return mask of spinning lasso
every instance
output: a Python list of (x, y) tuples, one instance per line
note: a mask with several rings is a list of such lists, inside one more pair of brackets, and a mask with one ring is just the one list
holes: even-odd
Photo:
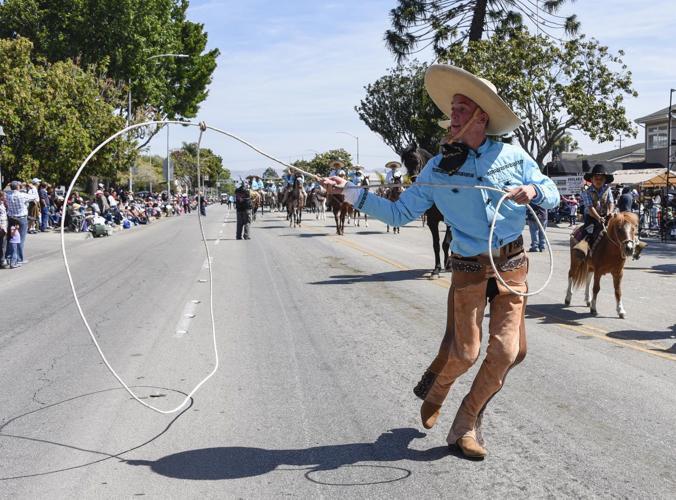
[[(142, 405), (161, 414), (167, 414), (176, 413), (188, 403), (197, 390), (215, 374), (219, 367), (219, 360), (214, 317), (213, 294), (213, 277), (210, 253), (205, 235), (200, 212), (198, 210), (198, 222), (207, 258), (210, 288), (210, 314), (215, 362), (213, 370), (195, 386), (178, 406), (169, 410), (163, 410), (147, 403), (139, 398), (121, 378), (109, 363), (93, 333), (81, 306), (70, 269), (65, 246), (65, 217), (62, 217), (60, 230), (61, 236), (61, 249), (65, 267), (74, 300), (81, 318), (102, 360), (111, 373), (131, 396)], [(284, 162), (268, 154), (235, 135), (202, 122), (198, 123), (179, 121), (149, 121), (126, 127), (111, 136), (100, 144), (88, 155), (76, 172), (69, 186), (65, 196), (66, 203), (70, 198), (72, 191), (79, 177), (93, 156), (106, 145), (118, 137), (132, 130), (151, 125), (169, 126), (171, 124), (198, 127), (200, 131), (197, 147), (197, 185), (201, 185), (200, 147), (203, 134), (208, 130), (212, 130), (238, 141), (271, 160), (316, 180), (323, 181), (321, 177)], [(422, 183), (417, 185), (446, 189), (456, 188), (465, 189), (481, 189), (504, 193), (496, 205), (495, 212), (490, 229), (488, 254), (491, 265), (499, 281), (512, 293), (522, 296), (530, 296), (538, 294), (548, 285), (553, 273), (553, 256), (550, 244), (545, 233), (545, 237), (550, 258), (550, 268), (548, 277), (544, 285), (535, 292), (520, 292), (513, 289), (503, 280), (494, 263), (490, 243), (492, 239), (499, 209), (510, 194), (496, 187)], [(350, 186), (346, 189), (369, 189), (377, 186)], [(544, 234), (544, 228), (536, 216), (535, 219)], [(392, 184), (379, 187), (399, 186), (401, 184)], [(532, 207), (528, 207), (535, 216)]]

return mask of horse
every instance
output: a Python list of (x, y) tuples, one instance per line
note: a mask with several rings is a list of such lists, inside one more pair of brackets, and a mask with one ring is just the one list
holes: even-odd
[(326, 204), (327, 200), (326, 191), (321, 187), (317, 187), (312, 189), (308, 198), (308, 204), (314, 208), (315, 214), (317, 220), (326, 220)]
[[(404, 190), (403, 186), (399, 185), (400, 186), (393, 186), (385, 190), (384, 195), (385, 198), (392, 202), (396, 202), (400, 197)], [(394, 226), (392, 232), (394, 234), (400, 234), (400, 227)], [(389, 223), (387, 226), (387, 233), (390, 229)], [(400, 177), (399, 180), (400, 183)]]
[(262, 199), (261, 194), (257, 191), (251, 190), (252, 217), (252, 221), (256, 221), (256, 217), (258, 208), (261, 207)]
[(345, 219), (351, 215), (353, 210), (351, 205), (344, 200), (344, 195), (332, 194), (328, 196), (327, 201), (328, 208), (333, 212), (336, 226), (337, 235), (343, 235), (344, 233)]
[[(353, 207), (352, 215), (353, 221), (355, 221), (357, 227), (360, 227), (360, 222), (361, 212)], [(369, 186), (369, 181), (365, 176), (359, 185), (365, 187)], [(368, 214), (364, 213), (364, 219), (365, 227), (368, 228)]]
[(288, 193), (286, 199), (288, 218), (291, 226), (296, 227), (296, 226), (300, 227), (302, 220), (302, 213), (305, 206), (305, 194), (301, 180), (296, 178), (293, 186)]
[[(425, 213), (424, 217), (432, 235), (432, 242), (435, 258), (435, 266), (431, 274), (430, 278), (438, 278), (442, 269), (440, 259), (440, 241), (438, 224), (444, 220), (443, 216), (436, 206), (432, 205)], [(407, 169), (409, 175), (413, 182), (432, 155), (429, 152), (413, 143), (404, 150), (401, 155), (401, 161)], [(450, 229), (447, 225), (443, 242), (441, 246), (444, 254), (444, 269), (450, 270), (448, 263), (449, 251), (451, 239), (451, 233)]]
[[(578, 250), (572, 250), (579, 240), (572, 234), (570, 240), (570, 249), (571, 260), (568, 276), (568, 287), (565, 299), (565, 305), (570, 306), (573, 287), (577, 288), (586, 282), (585, 295), (585, 302), (594, 317), (598, 314), (596, 306), (597, 297), (600, 289), (600, 280), (603, 275), (611, 273), (613, 280), (616, 302), (616, 310), (619, 318), (624, 319), (627, 315), (622, 303), (621, 290), (621, 284), (624, 266), (628, 257), (633, 256), (638, 232), (638, 218), (636, 214), (629, 212), (621, 212), (615, 214), (608, 219), (607, 227), (589, 255), (585, 258), (580, 258)], [(591, 302), (589, 292), (592, 274), (594, 281)]]

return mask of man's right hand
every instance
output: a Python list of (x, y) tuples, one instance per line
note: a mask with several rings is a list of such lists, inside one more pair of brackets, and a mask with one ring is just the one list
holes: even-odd
[(330, 177), (322, 178), (321, 183), (327, 191), (328, 194), (341, 194), (343, 189), (347, 183), (347, 180), (337, 176), (332, 176)]

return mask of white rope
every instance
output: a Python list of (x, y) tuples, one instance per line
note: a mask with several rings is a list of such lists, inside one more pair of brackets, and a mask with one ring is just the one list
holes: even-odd
[[(266, 153), (240, 137), (218, 128), (210, 126), (202, 122), (198, 123), (179, 121), (150, 121), (131, 125), (117, 132), (101, 143), (88, 155), (76, 172), (65, 195), (64, 215), (61, 220), (60, 234), (62, 254), (67, 275), (75, 303), (81, 318), (101, 358), (108, 369), (129, 394), (139, 403), (152, 410), (162, 414), (169, 414), (177, 412), (184, 407), (201, 386), (205, 383), (215, 374), (219, 367), (219, 360), (215, 326), (213, 296), (213, 276), (210, 253), (206, 239), (200, 211), (198, 206), (198, 222), (207, 258), (210, 287), (210, 311), (215, 364), (211, 372), (205, 377), (190, 391), (179, 405), (169, 410), (163, 410), (147, 403), (138, 397), (117, 373), (108, 361), (99, 344), (89, 324), (81, 306), (70, 269), (65, 246), (65, 211), (73, 189), (82, 172), (94, 155), (106, 145), (121, 135), (134, 129), (154, 125), (167, 126), (171, 124), (176, 124), (199, 127), (200, 131), (197, 149), (197, 172), (198, 188), (201, 184), (200, 147), (203, 133), (209, 129), (222, 134), (244, 144), (260, 154), (286, 167), (299, 172), (311, 178), (321, 181), (321, 177), (284, 162)], [(447, 189), (452, 188), (489, 190), (499, 192), (503, 194), (496, 207), (489, 233), (489, 249), (488, 254), (491, 265), (498, 279), (510, 292), (520, 296), (531, 296), (540, 293), (550, 282), (553, 272), (553, 256), (550, 244), (543, 227), (532, 208), (527, 206), (534, 215), (539, 227), (545, 236), (550, 258), (550, 266), (549, 275), (544, 285), (535, 292), (520, 292), (513, 289), (502, 279), (494, 263), (491, 248), (491, 242), (500, 207), (510, 194), (496, 187), (418, 183), (418, 185)], [(376, 186), (351, 186), (347, 188), (362, 189), (371, 189), (377, 187), (386, 187), (403, 186), (400, 184)]]
[(174, 408), (169, 410), (162, 410), (141, 400), (122, 379), (113, 368), (104, 354), (87, 320), (80, 303), (70, 269), (65, 246), (65, 212), (67, 204), (74, 186), (85, 167), (94, 155), (107, 144), (119, 136), (133, 129), (154, 124), (180, 124), (200, 127), (200, 134), (198, 142), (197, 165), (199, 187), (200, 171), (199, 148), (203, 133), (206, 129), (203, 124), (197, 124), (188, 122), (170, 121), (153, 121), (129, 126), (113, 135), (104, 141), (91, 152), (80, 166), (70, 184), (65, 197), (64, 212), (61, 222), (61, 248), (65, 266), (72, 293), (80, 316), (101, 358), (108, 369), (129, 394), (138, 402), (150, 409), (162, 414), (176, 413), (186, 405), (201, 386), (215, 374), (219, 366), (219, 361), (216, 337), (213, 302), (213, 277), (211, 261), (199, 210), (198, 215), (199, 226), (207, 256), (210, 287), (210, 308), (213, 344), (215, 357), (215, 365), (211, 372), (204, 378), (187, 394), (182, 402)]

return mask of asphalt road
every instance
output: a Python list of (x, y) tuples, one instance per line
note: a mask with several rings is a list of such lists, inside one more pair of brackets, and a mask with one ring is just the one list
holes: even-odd
[[(570, 307), (563, 306), (568, 260), (566, 227), (550, 229), (556, 268), (550, 287), (529, 301), (527, 316), (529, 353), (488, 408), (484, 421), (489, 456), (482, 463), (466, 460), (447, 449), (444, 436), (479, 364), (456, 384), (435, 429), (424, 432), (418, 421), (419, 402), (411, 390), (434, 355), (443, 332), (450, 275), (434, 281), (426, 277), (432, 262), (429, 233), (417, 223), (402, 228), (400, 235), (385, 234), (383, 224), (371, 221), (368, 229), (347, 226), (345, 237), (334, 236), (333, 224), (307, 218), (302, 229), (291, 229), (281, 214), (266, 214), (254, 224), (251, 241), (234, 241), (234, 213), (213, 205), (204, 223), (213, 266), (215, 319), (220, 359), (219, 370), (182, 413), (169, 416), (152, 413), (130, 398), (104, 367), (80, 319), (66, 281), (57, 234), (37, 234), (27, 241), (28, 266), (0, 273), (0, 300), (4, 314), (0, 339), (0, 498), (282, 498), (427, 498), (463, 496), (485, 498), (582, 497), (673, 498), (676, 487), (676, 326), (676, 246), (651, 244), (641, 260), (628, 264), (624, 285), (627, 319), (617, 319), (610, 277), (603, 278), (598, 317), (591, 317), (578, 290)], [(145, 400), (166, 409), (174, 406), (213, 368), (207, 263), (195, 214), (166, 220), (99, 239), (67, 234), (72, 269), (85, 313), (111, 364)], [(539, 287), (547, 277), (548, 255), (531, 253), (530, 287)]]

